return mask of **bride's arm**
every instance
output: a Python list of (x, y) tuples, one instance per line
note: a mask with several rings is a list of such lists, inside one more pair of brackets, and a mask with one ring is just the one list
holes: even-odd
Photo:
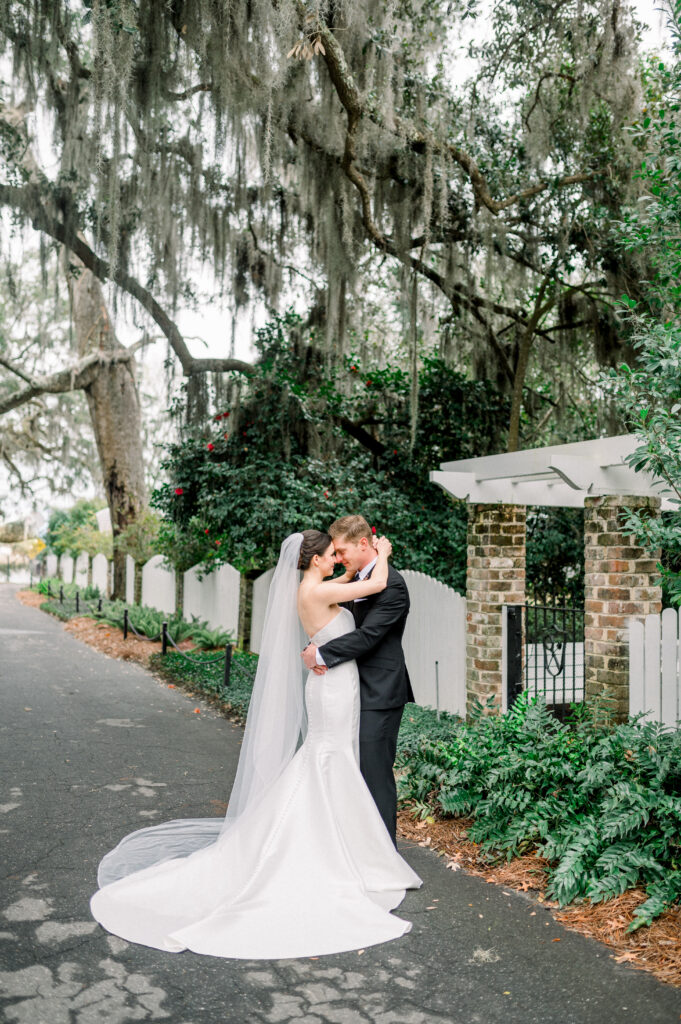
[(386, 537), (380, 537), (377, 543), (377, 561), (370, 578), (364, 580), (344, 583), (342, 579), (338, 580), (326, 581), (320, 585), (319, 595), (323, 596), (325, 603), (334, 604), (340, 602), (351, 601), (381, 592), (386, 588), (388, 576), (388, 557), (392, 551), (392, 545)]

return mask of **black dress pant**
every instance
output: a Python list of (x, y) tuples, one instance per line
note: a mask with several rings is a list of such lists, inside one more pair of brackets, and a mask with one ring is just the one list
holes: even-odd
[(360, 753), (360, 769), (394, 844), (396, 845), (396, 821), (397, 801), (395, 780), (393, 770), (396, 754), (398, 734), (404, 706), (394, 708), (374, 710), (361, 710), (360, 715), (359, 745)]

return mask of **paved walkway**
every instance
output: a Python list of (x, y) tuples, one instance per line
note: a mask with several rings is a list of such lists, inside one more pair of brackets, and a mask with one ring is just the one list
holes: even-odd
[(133, 828), (172, 818), (222, 814), (238, 756), (241, 731), (195, 698), (168, 688), (138, 666), (109, 659), (66, 634), (59, 621), (15, 601), (15, 585), (0, 585), (0, 829), (2, 885), (0, 896), (0, 990), (6, 1021), (27, 1024), (119, 1024), (130, 1021), (166, 1021), (170, 1024), (232, 1024), (236, 1022), (319, 1024), (618, 1024), (672, 1022), (681, 1018), (681, 992), (614, 961), (603, 946), (564, 929), (526, 897), (445, 868), (442, 860), (428, 850), (403, 844), (402, 851), (425, 881), (424, 889), (408, 895), (399, 912), (414, 923), (411, 933), (397, 941), (357, 952), (297, 961), (248, 962), (155, 951), (111, 936), (89, 917), (88, 900), (96, 885), (96, 866), (102, 854)]

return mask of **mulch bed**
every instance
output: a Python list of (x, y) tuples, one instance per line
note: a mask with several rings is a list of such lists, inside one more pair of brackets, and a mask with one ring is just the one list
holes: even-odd
[[(64, 623), (64, 628), (75, 637), (107, 655), (118, 659), (136, 661), (145, 667), (149, 667), (149, 659), (152, 654), (162, 652), (162, 641), (140, 640), (131, 633), (124, 639), (122, 630), (87, 616), (73, 617)], [(16, 596), (21, 603), (33, 607), (40, 607), (46, 600), (45, 595), (34, 591), (18, 591)], [(186, 639), (177, 645), (180, 650), (192, 649), (196, 644), (190, 639)]]
[[(548, 863), (538, 855), (527, 855), (492, 865), (486, 864), (481, 858), (479, 847), (468, 838), (467, 829), (471, 819), (450, 819), (418, 821), (406, 809), (398, 813), (398, 829), (401, 836), (444, 855), (453, 870), (461, 869), (483, 878), (488, 882), (524, 892), (545, 907), (566, 927), (595, 939), (611, 948), (616, 961), (650, 972), (661, 981), (681, 987), (681, 907), (665, 912), (650, 925), (628, 935), (625, 930), (633, 917), (634, 909), (646, 899), (643, 890), (636, 888), (606, 902), (595, 904), (585, 901), (561, 909), (545, 896)], [(142, 641), (131, 635), (124, 641), (122, 631), (84, 616), (64, 622), (64, 628), (77, 638), (111, 657), (136, 661), (148, 668), (150, 654), (161, 651), (161, 642)], [(18, 591), (16, 596), (22, 604), (39, 608), (46, 596), (33, 591)], [(177, 645), (184, 650), (194, 647), (190, 638)]]
[(43, 594), (36, 591), (26, 590), (24, 591), (17, 591), (15, 595), (19, 602), (27, 606), (38, 608), (48, 599)]
[(470, 819), (448, 819), (418, 822), (406, 809), (398, 813), (398, 830), (403, 837), (433, 849), (447, 858), (447, 868), (461, 869), (507, 888), (520, 890), (549, 909), (553, 916), (566, 927), (588, 936), (610, 947), (616, 961), (651, 973), (659, 980), (681, 987), (681, 908), (674, 908), (653, 921), (650, 925), (627, 935), (626, 929), (633, 918), (634, 910), (647, 898), (641, 888), (632, 889), (606, 902), (594, 904), (588, 901), (578, 902), (562, 909), (545, 896), (548, 863), (538, 855), (527, 855), (492, 865), (482, 861), (479, 847), (468, 838), (467, 828), (471, 823)]

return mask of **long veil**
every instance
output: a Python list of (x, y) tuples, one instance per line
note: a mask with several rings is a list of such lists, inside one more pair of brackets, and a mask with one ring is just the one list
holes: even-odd
[(117, 846), (103, 857), (98, 867), (98, 883), (100, 887), (169, 859), (187, 856), (216, 842), (238, 822), (247, 818), (292, 759), (307, 730), (304, 696), (304, 674), (300, 656), (303, 636), (297, 612), (298, 564), (303, 536), (295, 532), (284, 540), (269, 592), (260, 653), (236, 775), (224, 818), (177, 819), (137, 830), (124, 837)]

